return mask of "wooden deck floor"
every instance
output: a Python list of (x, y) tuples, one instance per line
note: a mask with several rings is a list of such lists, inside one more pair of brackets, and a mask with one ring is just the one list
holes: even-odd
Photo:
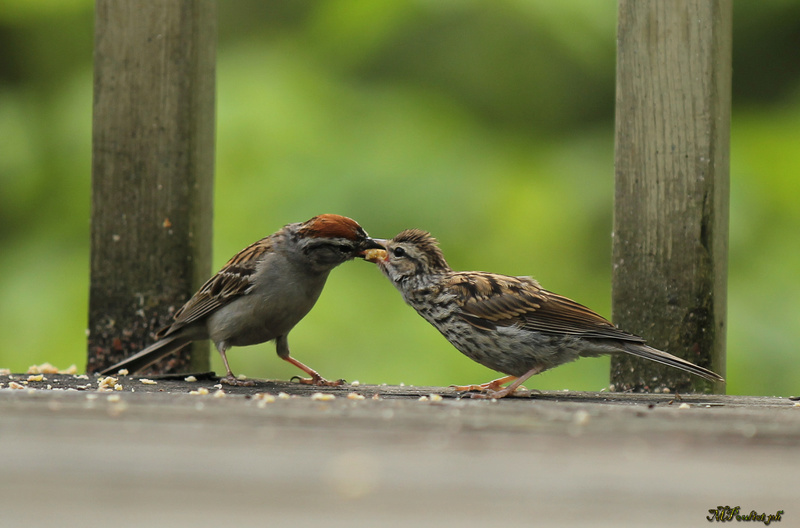
[[(8, 525), (57, 526), (369, 526), (707, 526), (710, 508), (739, 506), (741, 514), (785, 512), (775, 526), (800, 526), (797, 492), (800, 478), (800, 406), (785, 398), (709, 396), (636, 395), (609, 393), (547, 393), (492, 402), (457, 398), (449, 388), (369, 386), (317, 389), (296, 384), (259, 382), (254, 388), (227, 388), (225, 397), (214, 397), (213, 381), (158, 380), (154, 386), (124, 377), (121, 391), (96, 393), (96, 380), (57, 376), (10, 391), (8, 376), (0, 376), (0, 452), (3, 456), (0, 509)], [(268, 402), (252, 395), (282, 391), (295, 396)], [(331, 401), (310, 398), (315, 391), (335, 395)], [(212, 389), (208, 396), (187, 394), (200, 386)], [(418, 399), (431, 393), (443, 395), (441, 401)], [(44, 389), (49, 384), (52, 388), (84, 387), (76, 391)], [(363, 400), (346, 397), (353, 391), (365, 396)]]

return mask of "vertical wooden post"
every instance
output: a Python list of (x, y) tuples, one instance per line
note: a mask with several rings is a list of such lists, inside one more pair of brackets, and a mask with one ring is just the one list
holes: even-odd
[[(616, 121), (616, 183), (613, 252), (613, 320), (619, 327), (645, 337), (651, 345), (725, 375), (725, 348), (731, 83), (732, 2), (728, 0), (619, 0), (618, 29)], [(612, 358), (611, 379), (617, 390), (651, 390), (659, 386), (683, 392), (708, 390), (710, 382), (668, 367), (630, 357)], [(724, 393), (724, 383), (713, 387), (715, 391)]]
[[(213, 0), (96, 0), (92, 184), (91, 272), (87, 371), (92, 372), (112, 364), (152, 342), (152, 333), (171, 319), (171, 311), (181, 306), (210, 273), (214, 147), (216, 12)], [(186, 353), (154, 369), (208, 369), (208, 343), (202, 343), (190, 357)]]

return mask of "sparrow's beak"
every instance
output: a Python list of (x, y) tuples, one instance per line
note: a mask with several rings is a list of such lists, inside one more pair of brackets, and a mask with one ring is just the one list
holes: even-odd
[(365, 245), (365, 249), (385, 249), (386, 245), (388, 241), (384, 239), (379, 239), (367, 238)]
[(367, 254), (380, 250), (384, 250), (387, 240), (381, 239), (374, 239), (368, 237), (363, 244), (363, 248), (357, 255), (358, 257), (366, 259)]

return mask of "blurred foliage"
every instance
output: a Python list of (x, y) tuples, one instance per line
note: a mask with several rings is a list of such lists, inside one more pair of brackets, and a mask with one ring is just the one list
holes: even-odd
[[(328, 211), (355, 217), (373, 236), (388, 237), (407, 227), (424, 227), (438, 237), (452, 267), (534, 276), (550, 288), (610, 315), (610, 238), (613, 191), (613, 122), (616, 12), (614, 2), (530, 0), (435, 2), (423, 0), (280, 1), (242, 0), (219, 4), (217, 171), (215, 194), (215, 268), (242, 247), (285, 224)], [(0, 366), (22, 371), (35, 362), (85, 366), (90, 200), (93, 4), (90, 0), (4, 0), (0, 9), (0, 331)], [(800, 2), (737, 2), (734, 17), (734, 106), (731, 151), (731, 237), (729, 274), (728, 391), (737, 394), (789, 395), (798, 393), (800, 326), (795, 303), (800, 294), (798, 179), (800, 160)], [(466, 359), (408, 307), (375, 268), (364, 262), (350, 262), (334, 272), (315, 310), (290, 334), (293, 354), (330, 377), (373, 383), (446, 384), (488, 381), (496, 374)], [(607, 385), (608, 360), (587, 358), (536, 377), (527, 385), (544, 389), (598, 390)], [(230, 356), (234, 371), (255, 377), (288, 378), (298, 372), (276, 358), (272, 343), (235, 350)]]

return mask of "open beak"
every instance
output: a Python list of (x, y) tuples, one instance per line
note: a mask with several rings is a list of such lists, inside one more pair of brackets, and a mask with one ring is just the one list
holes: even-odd
[(368, 238), (366, 242), (364, 251), (360, 252), (358, 256), (370, 262), (377, 262), (386, 258), (386, 254), (385, 247), (388, 241), (383, 239), (376, 239)]
[(365, 249), (385, 249), (388, 242), (388, 240), (383, 239), (379, 239), (367, 238), (365, 245)]

